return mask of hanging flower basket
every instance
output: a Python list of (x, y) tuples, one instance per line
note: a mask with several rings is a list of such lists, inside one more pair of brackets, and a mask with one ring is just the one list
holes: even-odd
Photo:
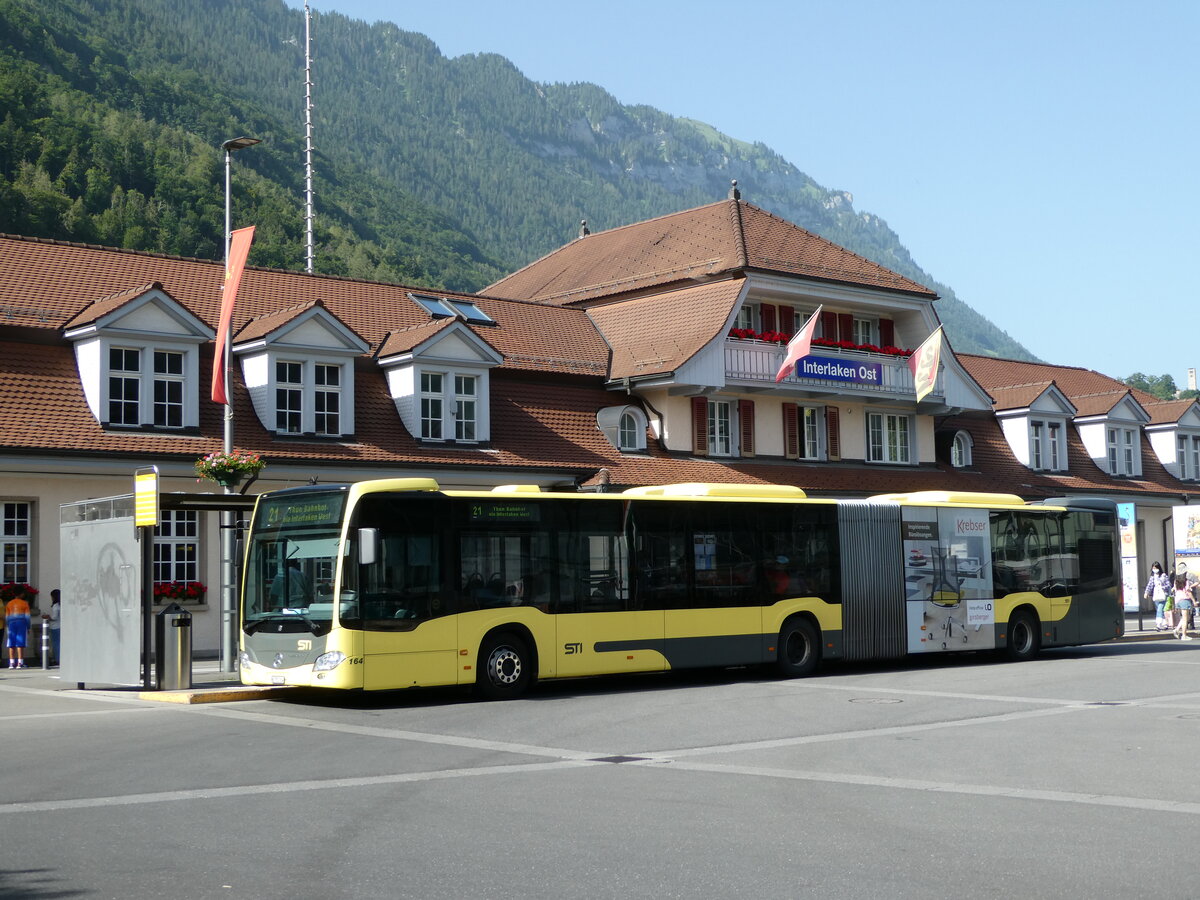
[(213, 452), (195, 462), (195, 473), (202, 479), (208, 479), (228, 488), (236, 487), (244, 478), (257, 475), (267, 464), (255, 453), (233, 451), (233, 453)]
[(38, 589), (28, 584), (22, 583), (9, 582), (0, 584), (0, 606), (11, 600), (20, 598), (30, 603), (34, 601), (38, 593)]

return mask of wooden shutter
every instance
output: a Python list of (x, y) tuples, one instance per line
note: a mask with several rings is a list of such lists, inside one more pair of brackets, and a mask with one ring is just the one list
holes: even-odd
[(783, 415), (784, 447), (786, 459), (799, 459), (799, 451), (798, 409), (795, 403), (782, 403)]
[(738, 408), (740, 439), (740, 455), (744, 457), (751, 457), (755, 456), (754, 447), (754, 421), (755, 405), (752, 400), (738, 400)]
[(708, 422), (707, 409), (708, 403), (705, 397), (692, 397), (693, 453), (697, 456), (708, 456)]
[(834, 341), (838, 340), (838, 318), (836, 313), (824, 311), (821, 314), (821, 319), (822, 337)]
[(880, 347), (895, 346), (895, 333), (894, 322), (889, 319), (879, 319)]
[(795, 317), (795, 311), (793, 307), (787, 306), (779, 306), (779, 325), (778, 330), (790, 337), (796, 332)]
[(832, 406), (826, 406), (825, 413), (827, 459), (832, 460), (840, 460), (840, 411), (838, 407)]
[(765, 332), (777, 330), (777, 309), (773, 304), (760, 304), (761, 330)]
[(853, 328), (853, 314), (837, 314), (839, 335), (837, 340), (846, 341), (854, 341)]

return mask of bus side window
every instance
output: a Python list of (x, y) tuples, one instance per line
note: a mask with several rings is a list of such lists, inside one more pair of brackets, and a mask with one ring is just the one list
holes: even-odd
[(556, 611), (563, 613), (616, 611), (629, 608), (628, 556), (621, 518), (622, 509), (619, 504), (581, 502), (562, 506), (561, 512), (564, 517), (557, 542), (559, 597)]

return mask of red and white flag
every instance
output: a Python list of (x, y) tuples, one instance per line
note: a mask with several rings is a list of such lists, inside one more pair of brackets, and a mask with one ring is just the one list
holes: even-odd
[(254, 226), (231, 231), (227, 268), (223, 289), (219, 325), (217, 333), (212, 378), (211, 396), (214, 402), (227, 405), (229, 401), (226, 380), (226, 346), (231, 326), (234, 304), (255, 230)]
[(789, 341), (785, 358), (775, 377), (775, 383), (781, 382), (788, 374), (793, 373), (797, 361), (809, 355), (810, 351), (812, 338), (823, 307), (818, 307), (805, 324)]
[(934, 390), (939, 364), (943, 335), (942, 328), (940, 325), (917, 349), (909, 358), (909, 366), (913, 375), (917, 403)]

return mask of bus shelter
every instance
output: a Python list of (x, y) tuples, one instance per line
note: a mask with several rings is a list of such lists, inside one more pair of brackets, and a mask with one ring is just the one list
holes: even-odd
[[(128, 494), (60, 505), (61, 673), (64, 682), (151, 686), (153, 615), (153, 555), (145, 543), (154, 529), (135, 526), (135, 496)], [(161, 495), (161, 509), (233, 512), (238, 538), (255, 501), (254, 496), (174, 493)], [(236, 609), (223, 609), (223, 633), (232, 641)]]

